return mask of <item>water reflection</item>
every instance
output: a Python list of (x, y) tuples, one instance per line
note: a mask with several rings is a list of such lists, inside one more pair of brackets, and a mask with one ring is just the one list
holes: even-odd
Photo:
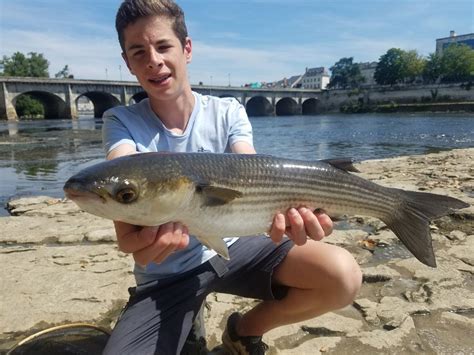
[(10, 136), (14, 136), (18, 134), (18, 122), (14, 121), (9, 121), (7, 124), (8, 129), (8, 133)]

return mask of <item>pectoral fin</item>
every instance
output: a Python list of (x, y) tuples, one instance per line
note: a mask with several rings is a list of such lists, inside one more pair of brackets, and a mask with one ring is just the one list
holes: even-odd
[(242, 192), (235, 190), (227, 188), (220, 187), (209, 185), (197, 185), (197, 192), (202, 193), (205, 199), (205, 204), (208, 206), (218, 206), (226, 204), (235, 199), (243, 196)]
[(197, 237), (197, 238), (202, 244), (218, 253), (220, 255), (227, 260), (229, 260), (230, 259), (228, 250), (227, 245), (223, 239), (219, 237)]

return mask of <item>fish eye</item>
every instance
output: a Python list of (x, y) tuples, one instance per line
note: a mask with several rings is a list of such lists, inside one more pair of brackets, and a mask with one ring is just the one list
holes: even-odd
[(129, 187), (124, 187), (116, 192), (116, 200), (121, 203), (127, 204), (132, 202), (134, 201), (138, 198), (138, 194), (137, 193), (133, 188)]
[(132, 180), (125, 179), (121, 181), (111, 181), (112, 191), (109, 190), (109, 193), (112, 198), (118, 202), (124, 204), (129, 204), (135, 201), (139, 198), (139, 192), (140, 190), (137, 184)]

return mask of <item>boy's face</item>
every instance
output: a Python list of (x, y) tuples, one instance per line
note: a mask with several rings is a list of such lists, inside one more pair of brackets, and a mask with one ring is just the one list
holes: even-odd
[(127, 26), (124, 30), (124, 45), (125, 51), (122, 55), (131, 73), (135, 75), (143, 88), (151, 99), (164, 100), (175, 99), (179, 97), (189, 85), (187, 77), (187, 63), (191, 62), (192, 52), (191, 40), (187, 38), (184, 48), (172, 29), (172, 21), (166, 18), (153, 16), (139, 19), (134, 23)]

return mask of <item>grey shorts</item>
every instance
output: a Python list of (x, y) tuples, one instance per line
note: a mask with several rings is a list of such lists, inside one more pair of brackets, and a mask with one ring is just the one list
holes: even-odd
[(283, 260), (294, 244), (287, 239), (277, 245), (272, 242), (270, 238), (263, 236), (257, 237), (241, 238), (229, 248), (230, 260), (225, 260), (217, 256), (193, 270), (168, 278), (143, 284), (131, 289), (131, 297), (123, 313), (115, 327), (105, 349), (103, 354), (179, 354), (189, 333), (202, 304), (208, 294), (212, 292), (217, 292), (264, 300), (284, 298), (287, 290), (284, 286), (272, 285), (272, 276), (274, 268)]

